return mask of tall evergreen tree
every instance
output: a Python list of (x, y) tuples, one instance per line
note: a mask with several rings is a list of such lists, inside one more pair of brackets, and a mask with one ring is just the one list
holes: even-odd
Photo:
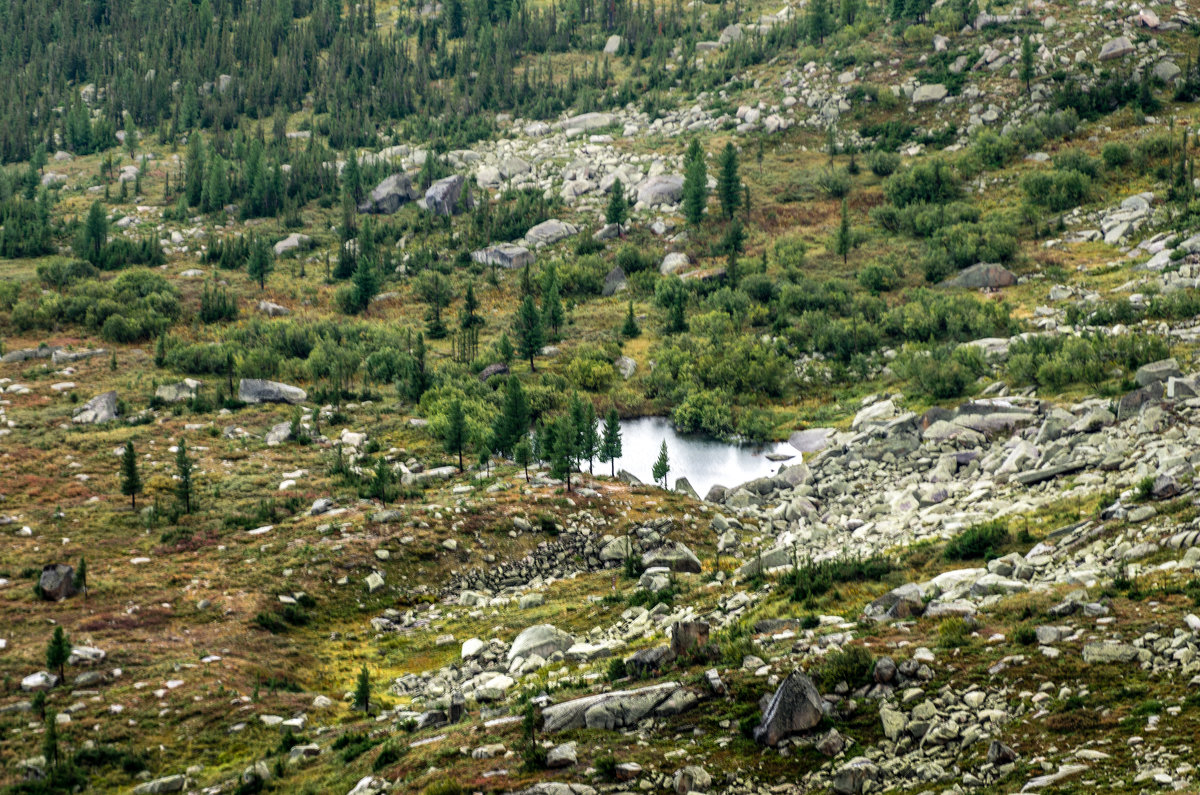
[(724, 214), (727, 218), (732, 219), (740, 205), (742, 198), (742, 189), (739, 175), (738, 154), (732, 142), (728, 142), (720, 155), (717, 191), (718, 197)]
[(126, 443), (122, 459), (121, 484), (121, 493), (131, 498), (131, 508), (136, 510), (136, 499), (138, 494), (142, 493), (142, 487), (135, 450), (132, 441)]
[(531, 371), (536, 371), (534, 358), (540, 351), (544, 343), (544, 335), (541, 314), (538, 310), (531, 295), (526, 295), (518, 309), (514, 328), (514, 332), (517, 339), (517, 346), (521, 356), (529, 360)]
[(365, 663), (361, 669), (357, 679), (354, 694), (354, 703), (355, 709), (363, 712), (368, 713), (370, 709), (370, 676)]
[(588, 399), (584, 404), (584, 415), (583, 419), (581, 459), (587, 459), (590, 474), (594, 474), (594, 461), (600, 451), (600, 444), (601, 438), (598, 418), (595, 412), (594, 404)]
[(46, 765), (52, 769), (56, 768), (60, 762), (57, 722), (55, 716), (47, 716), (45, 722), (45, 729), (42, 741), (42, 755)]
[(86, 601), (88, 587), (87, 583), (88, 577), (86, 558), (81, 557), (73, 575), (73, 586), (78, 592), (82, 592)]
[(56, 625), (46, 650), (46, 659), (47, 669), (52, 672), (57, 672), (60, 684), (65, 678), (65, 665), (71, 653), (71, 645), (61, 625)]
[(518, 466), (522, 467), (524, 471), (527, 484), (530, 480), (529, 467), (532, 457), (532, 451), (529, 439), (527, 437), (518, 442), (514, 450), (514, 459)]
[(841, 215), (839, 226), (834, 238), (834, 249), (835, 253), (843, 257), (844, 264), (848, 263), (848, 256), (853, 246), (852, 228), (850, 224), (847, 198), (842, 198)]
[(186, 441), (181, 438), (178, 445), (176, 455), (176, 476), (175, 493), (183, 514), (191, 514), (193, 502), (193, 489), (192, 478), (193, 464), (187, 453)]
[(274, 266), (272, 249), (266, 239), (256, 236), (251, 244), (250, 253), (247, 263), (247, 273), (250, 279), (259, 283), (260, 290), (265, 289), (265, 282), (267, 278), (273, 271)]
[(571, 475), (574, 461), (577, 451), (577, 446), (575, 442), (576, 430), (569, 415), (564, 414), (558, 418), (553, 427), (553, 441), (550, 452), (551, 472), (552, 477), (565, 480), (566, 489), (569, 493), (572, 489)]
[(615, 461), (622, 456), (622, 442), (619, 416), (615, 408), (610, 408), (606, 416), (601, 445), (600, 460), (610, 462), (611, 468), (611, 475), (615, 478)]
[(543, 298), (543, 326), (551, 331), (552, 339), (558, 339), (561, 326), (565, 321), (565, 315), (560, 295), (560, 289), (557, 279), (553, 279)]
[(621, 334), (625, 337), (630, 339), (638, 337), (641, 332), (634, 313), (633, 303), (630, 299), (628, 306), (628, 310), (623, 324), (621, 330)]
[(682, 208), (686, 221), (693, 226), (697, 226), (702, 222), (708, 200), (707, 164), (698, 139), (692, 138), (685, 157), (685, 169), (682, 193)]
[(618, 235), (628, 216), (628, 200), (625, 194), (625, 189), (620, 179), (615, 179), (612, 185), (609, 200), (606, 210), (606, 223), (617, 225)]
[(1022, 37), (1021, 59), (1019, 76), (1025, 83), (1027, 94), (1031, 93), (1031, 82), (1036, 75), (1034, 61), (1034, 53), (1032, 36), (1027, 33)]
[(531, 413), (527, 397), (519, 379), (514, 375), (510, 375), (507, 380), (500, 414), (497, 418), (493, 431), (493, 442), (497, 451), (503, 454), (511, 454), (521, 440), (527, 437), (531, 418)]
[(446, 452), (452, 455), (457, 455), (459, 472), (464, 472), (463, 452), (468, 442), (468, 434), (463, 406), (460, 398), (455, 397), (450, 403), (447, 413), (446, 427), (443, 441)]
[(667, 489), (666, 480), (667, 476), (670, 470), (667, 445), (665, 439), (663, 439), (658, 457), (652, 468), (652, 476), (656, 482), (660, 482), (663, 488)]
[(833, 19), (830, 9), (828, 0), (810, 0), (808, 13), (806, 19), (806, 24), (808, 39), (810, 44), (818, 45), (823, 43), (825, 37), (833, 33)]

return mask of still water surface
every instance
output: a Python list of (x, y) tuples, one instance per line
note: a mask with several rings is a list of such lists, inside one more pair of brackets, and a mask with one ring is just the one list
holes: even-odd
[[(652, 471), (662, 440), (666, 439), (670, 468), (667, 481), (673, 487), (677, 479), (685, 476), (702, 498), (714, 484), (732, 487), (752, 479), (775, 474), (782, 465), (799, 462), (800, 454), (786, 442), (770, 443), (764, 446), (739, 444), (719, 441), (702, 435), (682, 435), (676, 432), (669, 419), (660, 417), (646, 417), (621, 421), (623, 456), (616, 461), (617, 470), (625, 469), (647, 483), (653, 483)], [(766, 456), (772, 453), (794, 456), (789, 462), (775, 462), (768, 460)], [(597, 472), (608, 469), (608, 464), (597, 463)]]

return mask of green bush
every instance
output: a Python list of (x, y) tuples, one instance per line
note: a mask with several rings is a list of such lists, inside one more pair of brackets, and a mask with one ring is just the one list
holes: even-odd
[(675, 408), (672, 417), (675, 426), (681, 433), (695, 433), (702, 432), (719, 439), (727, 438), (734, 432), (734, 423), (728, 396), (716, 390), (701, 390), (690, 392), (681, 404)]
[(879, 263), (871, 263), (860, 270), (857, 276), (857, 280), (862, 287), (876, 294), (893, 290), (899, 283), (899, 275), (895, 267), (889, 264)]
[(781, 578), (781, 585), (791, 588), (791, 600), (799, 602), (824, 595), (838, 583), (878, 581), (894, 569), (894, 563), (880, 554), (865, 558), (860, 556), (848, 556), (817, 562), (807, 559), (798, 562), (795, 568)]
[(967, 389), (986, 369), (981, 350), (974, 346), (963, 346), (945, 345), (926, 353), (922, 351), (907, 351), (896, 364), (897, 373), (911, 381), (916, 390), (937, 400), (961, 397)]
[(1092, 179), (1099, 178), (1102, 168), (1101, 161), (1088, 155), (1080, 149), (1071, 149), (1053, 157), (1054, 167), (1060, 171), (1076, 171)]
[(1133, 160), (1133, 155), (1129, 146), (1123, 143), (1115, 142), (1111, 142), (1104, 145), (1101, 151), (1101, 155), (1104, 162), (1109, 168), (1120, 168), (1129, 164)]
[(1072, 170), (1048, 172), (1031, 172), (1022, 177), (1021, 186), (1029, 202), (1054, 212), (1061, 212), (1074, 208), (1082, 203), (1089, 197), (1091, 190), (1091, 178), (1081, 172)]
[(905, 207), (913, 203), (945, 204), (955, 200), (961, 196), (961, 188), (959, 180), (949, 165), (939, 158), (919, 162), (891, 176), (885, 184), (884, 191), (889, 201), (897, 207)]
[(983, 559), (989, 560), (997, 556), (1000, 549), (1011, 540), (1006, 525), (1000, 520), (993, 521), (973, 526), (965, 530), (950, 541), (944, 549), (943, 556), (947, 561)]
[(873, 174), (879, 177), (887, 177), (893, 174), (901, 165), (901, 159), (900, 155), (895, 153), (877, 150), (870, 153), (867, 158), (867, 163), (869, 168)]
[(872, 674), (874, 663), (874, 657), (866, 647), (859, 645), (849, 645), (845, 649), (828, 654), (816, 669), (814, 678), (823, 691), (830, 691), (840, 683), (844, 682), (853, 689), (868, 683)]
[(1033, 645), (1037, 641), (1036, 632), (1033, 627), (1026, 625), (1022, 625), (1015, 630), (1013, 634), (1013, 641), (1019, 645), (1026, 646)]
[(1018, 145), (1009, 136), (1002, 136), (987, 128), (983, 128), (976, 136), (971, 148), (984, 167), (991, 169), (1002, 168), (1018, 153)]
[(817, 186), (826, 196), (836, 199), (841, 199), (847, 196), (850, 192), (852, 185), (851, 177), (845, 169), (836, 169), (830, 168), (821, 172), (816, 179)]
[(424, 795), (462, 795), (463, 791), (461, 786), (458, 782), (448, 779), (444, 779), (433, 783), (426, 786), (423, 792)]
[(947, 649), (958, 648), (966, 645), (969, 632), (969, 628), (966, 621), (960, 617), (951, 617), (942, 621), (938, 628), (938, 646)]

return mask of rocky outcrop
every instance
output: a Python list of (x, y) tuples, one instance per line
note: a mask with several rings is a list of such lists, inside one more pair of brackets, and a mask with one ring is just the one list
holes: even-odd
[(299, 404), (307, 400), (307, 393), (301, 388), (277, 382), (257, 379), (241, 379), (239, 384), (238, 399), (245, 403), (251, 404), (268, 403), (280, 403)]
[(94, 397), (76, 411), (72, 419), (73, 423), (86, 424), (101, 424), (111, 421), (117, 417), (118, 400), (116, 391), (109, 391)]

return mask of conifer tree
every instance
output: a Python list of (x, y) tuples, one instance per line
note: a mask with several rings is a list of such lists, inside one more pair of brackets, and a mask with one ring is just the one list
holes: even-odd
[(518, 442), (514, 450), (514, 459), (518, 466), (523, 468), (527, 484), (530, 480), (529, 467), (532, 457), (532, 451), (529, 439), (527, 437)]
[(641, 332), (640, 327), (638, 326), (634, 312), (632, 299), (629, 301), (627, 313), (620, 333), (625, 337), (630, 339), (638, 337)]
[(584, 402), (584, 415), (583, 420), (581, 458), (588, 460), (589, 474), (594, 474), (594, 461), (600, 451), (600, 444), (601, 438), (598, 419), (593, 403), (589, 400)]
[(667, 445), (665, 439), (663, 439), (658, 457), (652, 468), (652, 476), (656, 482), (660, 482), (663, 488), (666, 489), (666, 479), (670, 470)]
[(615, 179), (611, 187), (610, 198), (606, 210), (606, 223), (615, 224), (620, 235), (621, 229), (628, 216), (628, 200), (626, 196), (624, 187), (620, 179)]
[(57, 625), (55, 628), (46, 650), (46, 662), (48, 670), (57, 673), (60, 683), (65, 677), (65, 665), (71, 653), (71, 645), (61, 625)]
[(247, 273), (250, 279), (259, 283), (260, 290), (265, 289), (265, 282), (267, 278), (273, 271), (274, 266), (273, 259), (273, 253), (267, 241), (260, 237), (256, 237), (251, 245), (250, 255), (247, 264)]
[(368, 713), (370, 709), (370, 678), (368, 670), (365, 663), (361, 669), (357, 679), (354, 695), (354, 705), (357, 710)]
[(42, 755), (46, 765), (52, 769), (57, 767), (60, 761), (58, 738), (57, 722), (55, 716), (48, 716), (45, 721), (45, 730), (42, 742)]
[(534, 358), (540, 351), (544, 343), (544, 334), (542, 324), (542, 317), (535, 304), (532, 295), (526, 295), (518, 309), (514, 330), (517, 341), (518, 349), (522, 357), (529, 360), (531, 371), (536, 371)]
[(447, 413), (446, 428), (444, 438), (444, 446), (447, 453), (457, 455), (459, 472), (464, 472), (463, 451), (468, 441), (468, 435), (465, 417), (461, 399), (456, 397), (450, 403)]
[(1019, 75), (1021, 80), (1025, 82), (1027, 94), (1031, 93), (1031, 81), (1036, 75), (1034, 63), (1034, 54), (1032, 36), (1027, 33), (1022, 39), (1021, 60)]
[(180, 505), (183, 514), (191, 514), (193, 498), (192, 477), (193, 464), (187, 453), (186, 441), (181, 438), (176, 452), (176, 472), (177, 478), (175, 487), (176, 497)]
[(682, 195), (683, 213), (687, 222), (693, 226), (697, 226), (702, 222), (708, 200), (707, 166), (703, 152), (697, 139), (693, 138), (686, 152), (684, 180)]
[(835, 253), (843, 257), (844, 264), (848, 263), (848, 256), (853, 246), (852, 230), (849, 219), (847, 198), (842, 198), (841, 217), (839, 227), (834, 237), (834, 249)]
[(610, 408), (606, 416), (601, 445), (600, 460), (610, 462), (612, 476), (615, 477), (615, 461), (622, 456), (622, 443), (619, 417), (615, 408)]
[(527, 397), (519, 379), (514, 375), (510, 375), (506, 383), (501, 412), (496, 421), (493, 430), (493, 442), (497, 451), (503, 454), (511, 453), (519, 442), (527, 436), (531, 417), (530, 409)]
[(78, 591), (83, 593), (86, 602), (87, 592), (87, 580), (88, 576), (86, 559), (82, 556), (73, 576), (73, 587)]
[(722, 152), (720, 158), (717, 191), (722, 210), (726, 218), (732, 219), (740, 205), (742, 198), (742, 192), (739, 172), (737, 152), (732, 142), (728, 142)]
[(131, 498), (131, 508), (136, 510), (136, 499), (138, 494), (142, 493), (142, 487), (135, 450), (132, 441), (126, 443), (122, 459), (121, 486), (121, 493)]

